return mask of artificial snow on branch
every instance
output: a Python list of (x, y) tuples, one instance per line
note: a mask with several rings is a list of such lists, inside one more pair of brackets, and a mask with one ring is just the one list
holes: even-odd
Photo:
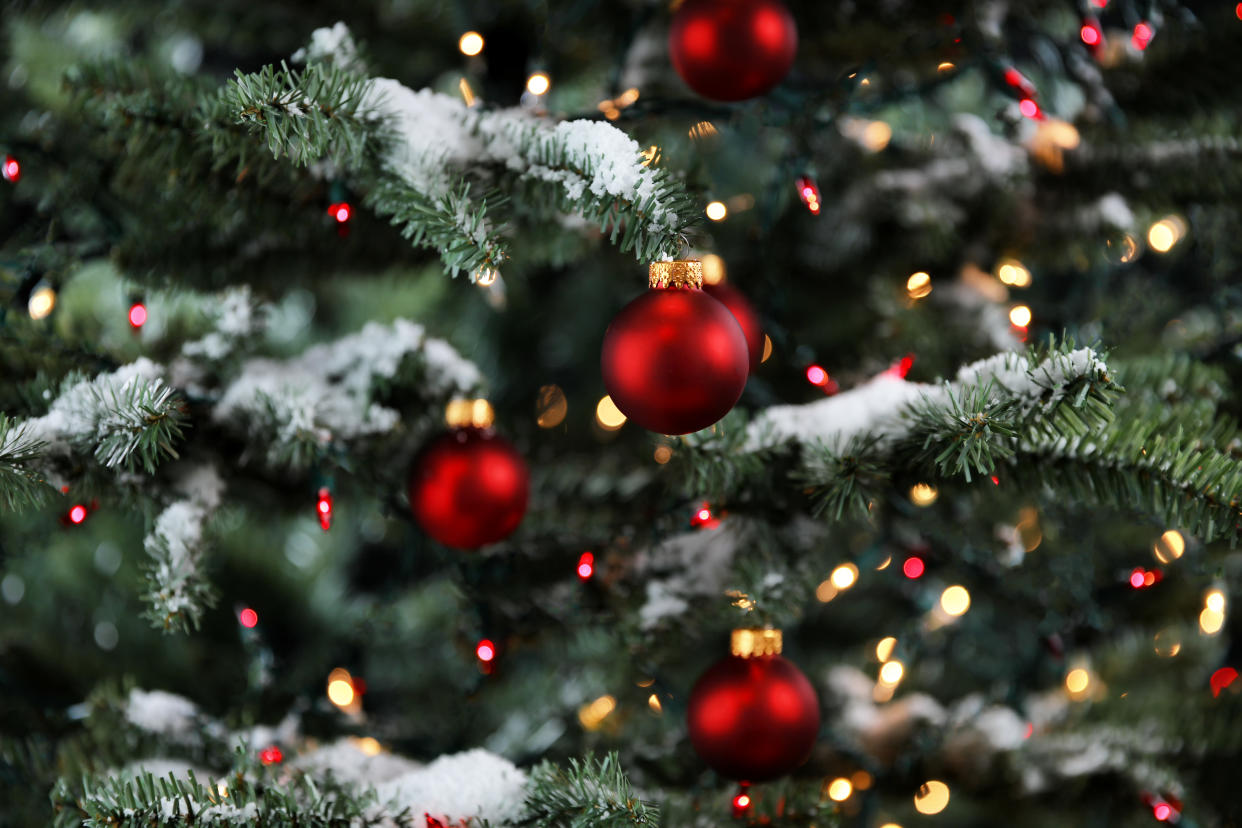
[(37, 461), (46, 444), (32, 437), (25, 426), (20, 425), (0, 411), (0, 504), (11, 510), (39, 504), (49, 492), (50, 488), (37, 469)]
[(167, 631), (197, 629), (204, 611), (215, 603), (215, 591), (202, 570), (201, 560), (204, 549), (204, 528), (211, 513), (220, 505), (224, 486), (213, 466), (200, 466), (184, 474), (177, 486), (187, 496), (170, 504), (156, 518), (152, 529), (144, 540), (144, 546), (153, 561), (146, 574), (148, 588), (144, 596), (149, 605), (144, 614), (154, 625)]
[(90, 455), (104, 467), (112, 470), (141, 468), (150, 475), (163, 458), (178, 456), (173, 443), (182, 436), (183, 401), (164, 380), (162, 367), (143, 357), (110, 373), (103, 373), (92, 379), (68, 378), (46, 415), (23, 422), (24, 438), (43, 444), (42, 455), (49, 462), (66, 459), (75, 453)]
[(441, 402), (453, 395), (476, 390), (482, 380), (477, 368), (442, 340), (426, 337), (422, 326), (400, 318), (389, 325), (370, 322), (359, 332), (329, 343), (311, 347), (298, 356), (284, 360), (264, 358), (248, 359), (224, 390), (212, 414), (217, 423), (247, 439), (254, 451), (261, 451), (270, 463), (302, 467), (321, 454), (330, 444), (391, 432), (401, 421), (400, 413), (375, 401), (381, 383), (395, 384), (401, 371), (413, 372), (419, 379), (417, 394), (426, 400)]

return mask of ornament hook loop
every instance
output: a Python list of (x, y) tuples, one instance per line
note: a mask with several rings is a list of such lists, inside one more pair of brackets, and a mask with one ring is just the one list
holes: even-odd
[(701, 289), (703, 284), (703, 275), (702, 264), (699, 260), (653, 261), (649, 266), (649, 288), (653, 289), (676, 288), (688, 288)]

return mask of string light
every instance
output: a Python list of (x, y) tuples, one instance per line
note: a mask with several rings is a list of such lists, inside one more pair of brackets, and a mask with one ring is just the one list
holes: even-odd
[(1019, 261), (1012, 259), (1004, 259), (1000, 264), (997, 270), (997, 278), (1005, 284), (1017, 287), (1028, 287), (1031, 282), (1031, 273)]
[(664, 445), (658, 445), (653, 453), (653, 458), (657, 464), (663, 465), (668, 463), (671, 460), (673, 452), (670, 446)]
[(68, 518), (71, 523), (77, 525), (83, 523), (87, 516), (88, 512), (87, 508), (81, 504), (76, 504), (68, 511)]
[(965, 588), (959, 585), (955, 585), (947, 588), (943, 591), (940, 600), (940, 606), (946, 614), (956, 617), (964, 615), (968, 611), (971, 601), (969, 593)]
[(828, 381), (828, 373), (820, 365), (811, 365), (806, 370), (806, 376), (808, 381), (813, 385), (822, 386)]
[(1150, 246), (1159, 253), (1166, 253), (1183, 238), (1187, 229), (1185, 221), (1178, 216), (1168, 216), (1154, 223), (1148, 230), (1147, 239)]
[(1022, 115), (1028, 118), (1035, 119), (1042, 119), (1043, 115), (1042, 111), (1037, 102), (1031, 98), (1025, 98), (1019, 101), (1019, 109)]
[(914, 797), (914, 804), (917, 811), (925, 815), (931, 815), (939, 813), (947, 807), (950, 797), (950, 790), (946, 784), (937, 780), (929, 780), (922, 785)]
[(147, 320), (148, 314), (146, 307), (142, 302), (135, 302), (129, 309), (127, 316), (130, 326), (136, 330), (141, 329)]
[(476, 98), (468, 81), (465, 77), (459, 78), (459, 91), (466, 106), (469, 108), (474, 106), (476, 102)]
[(536, 420), (538, 427), (546, 429), (554, 428), (562, 423), (567, 415), (567, 400), (563, 391), (558, 385), (551, 384), (540, 387), (536, 401)]
[(693, 140), (697, 141), (709, 138), (718, 134), (718, 130), (711, 121), (700, 121), (691, 127), (688, 132), (688, 136)]
[(1205, 596), (1205, 607), (1210, 610), (1216, 612), (1223, 613), (1225, 609), (1226, 600), (1223, 592), (1219, 590), (1211, 590)]
[(726, 277), (726, 266), (724, 260), (719, 255), (710, 253), (702, 256), (701, 260), (704, 284), (715, 285), (725, 281)]
[(1068, 692), (1074, 697), (1081, 697), (1085, 694), (1090, 684), (1091, 677), (1089, 672), (1083, 668), (1076, 668), (1069, 671), (1065, 678), (1065, 686)]
[(1134, 28), (1132, 38), (1132, 42), (1136, 49), (1141, 51), (1146, 49), (1154, 36), (1154, 31), (1148, 23), (1144, 22), (1139, 22)]
[(733, 813), (735, 818), (744, 817), (751, 807), (752, 803), (751, 798), (743, 786), (743, 790), (736, 795), (732, 801)]
[(836, 802), (843, 802), (850, 797), (853, 791), (853, 786), (849, 779), (841, 778), (836, 778), (829, 783), (828, 788), (828, 794), (829, 798)]
[(0, 172), (5, 180), (15, 184), (20, 179), (21, 173), (21, 167), (18, 161), (12, 155), (6, 155), (0, 168)]
[(475, 56), (481, 53), (485, 44), (484, 38), (478, 32), (472, 31), (466, 31), (459, 39), (459, 49), (465, 56)]
[(911, 487), (909, 491), (909, 498), (913, 504), (919, 507), (926, 507), (935, 503), (938, 498), (938, 489), (930, 484), (922, 483), (918, 483)]
[(280, 763), (283, 759), (283, 754), (279, 747), (274, 745), (259, 751), (258, 757), (263, 765), (270, 765)]
[(599, 400), (596, 409), (596, 423), (605, 430), (612, 431), (620, 429), (628, 419), (614, 403), (610, 396), (606, 395)]
[(925, 571), (925, 565), (922, 559), (916, 556), (911, 556), (903, 563), (902, 570), (904, 575), (910, 579), (917, 579), (923, 575)]
[(811, 213), (817, 215), (821, 212), (820, 192), (816, 182), (808, 176), (803, 176), (796, 179), (795, 186), (800, 199)]
[(1032, 320), (1032, 313), (1030, 307), (1023, 305), (1016, 305), (1010, 309), (1009, 316), (1010, 321), (1015, 327), (1024, 328), (1028, 327)]
[(895, 686), (900, 682), (904, 674), (904, 667), (901, 662), (893, 660), (885, 663), (881, 668), (879, 675), (880, 681), (884, 684), (890, 686)]
[(705, 207), (705, 213), (708, 219), (718, 222), (724, 220), (727, 216), (728, 210), (725, 204), (720, 201), (712, 201)]
[(897, 644), (897, 638), (890, 636), (881, 639), (877, 644), (875, 652), (877, 659), (881, 662), (888, 662)]
[(1153, 554), (1160, 563), (1167, 564), (1181, 557), (1184, 553), (1186, 544), (1184, 536), (1178, 530), (1168, 530), (1162, 534), (1153, 546)]
[(1224, 613), (1210, 608), (1205, 607), (1200, 614), (1199, 619), (1199, 625), (1202, 633), (1206, 635), (1215, 635), (1222, 629), (1224, 622)]
[(579, 579), (584, 582), (590, 579), (594, 572), (594, 554), (588, 551), (583, 553), (580, 557), (576, 570)]
[(351, 707), (356, 702), (356, 693), (350, 672), (342, 668), (336, 668), (329, 675), (326, 691), (327, 697), (332, 704), (342, 709)]
[(490, 639), (482, 639), (477, 643), (475, 651), (477, 659), (484, 664), (489, 664), (496, 658), (496, 646)]
[(333, 510), (333, 501), (330, 490), (326, 487), (322, 487), (318, 490), (316, 511), (321, 528), (325, 532), (330, 529)]
[(830, 579), (826, 579), (817, 586), (815, 593), (816, 599), (822, 603), (827, 603), (834, 599), (837, 595), (838, 591), (832, 583)]
[(1102, 33), (1098, 25), (1092, 21), (1088, 21), (1080, 28), (1080, 36), (1083, 42), (1089, 46), (1096, 46), (1100, 44), (1102, 39)]
[(761, 364), (767, 361), (771, 357), (773, 350), (773, 346), (771, 338), (765, 333), (764, 342), (764, 350), (761, 359)]
[(892, 129), (885, 121), (871, 121), (862, 131), (861, 141), (865, 149), (874, 153), (883, 150), (890, 143), (892, 136)]
[(714, 529), (720, 524), (720, 520), (714, 516), (708, 503), (704, 501), (695, 511), (691, 518), (690, 523), (692, 527)]
[(338, 224), (344, 224), (348, 222), (352, 215), (352, 207), (346, 202), (340, 202), (329, 205), (327, 212)]
[(1182, 645), (1179, 637), (1176, 631), (1172, 629), (1167, 629), (1159, 632), (1154, 636), (1153, 641), (1154, 650), (1157, 655), (1164, 657), (1175, 657), (1180, 651)]
[(256, 611), (248, 607), (241, 610), (238, 616), (239, 622), (243, 627), (250, 629), (256, 627), (258, 622), (258, 615)]
[(550, 78), (546, 73), (540, 72), (536, 72), (529, 77), (526, 84), (526, 88), (529, 93), (536, 96), (541, 96), (547, 93), (550, 88)]
[(610, 695), (604, 695), (581, 707), (578, 713), (579, 719), (584, 728), (589, 731), (598, 730), (604, 721), (616, 708), (616, 699)]
[(856, 790), (866, 790), (871, 787), (873, 780), (871, 775), (866, 770), (860, 770), (851, 775), (851, 782)]
[(41, 320), (50, 315), (56, 304), (57, 295), (54, 289), (45, 284), (36, 288), (30, 295), (27, 305), (28, 314), (32, 320)]
[(907, 292), (912, 299), (921, 299), (929, 295), (932, 291), (931, 277), (928, 273), (920, 271), (913, 274), (907, 279), (906, 288)]
[(946, 61), (940, 63), (937, 68), (938, 72), (944, 73), (953, 71), (956, 67), (954, 63)]
[(856, 583), (858, 576), (858, 569), (856, 565), (847, 562), (836, 567), (832, 572), (829, 579), (832, 585), (838, 590), (843, 591), (850, 588)]
[(489, 267), (480, 267), (472, 273), (472, 278), (475, 284), (484, 287), (488, 287), (494, 284), (497, 280), (499, 273), (497, 269)]
[(356, 739), (355, 744), (364, 755), (371, 756), (376, 756), (382, 752), (382, 747), (379, 741), (373, 737), (367, 736)]

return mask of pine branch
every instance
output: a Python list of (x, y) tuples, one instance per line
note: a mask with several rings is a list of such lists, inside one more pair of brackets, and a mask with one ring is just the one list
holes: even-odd
[(623, 828), (627, 826), (659, 824), (659, 811), (654, 805), (637, 797), (624, 773), (615, 752), (598, 761), (590, 753), (580, 761), (571, 758), (569, 770), (565, 770), (550, 762), (544, 762), (532, 770), (526, 803), (527, 815), (520, 824), (540, 828)]
[(153, 473), (159, 461), (166, 457), (179, 457), (172, 443), (183, 436), (184, 403), (174, 390), (158, 378), (148, 383), (131, 382), (120, 386), (108, 383), (90, 385), (90, 393), (99, 411), (95, 432), (94, 456), (107, 468), (124, 467), (130, 471), (138, 465), (148, 474)]
[(52, 489), (34, 467), (46, 444), (27, 435), (27, 430), (0, 411), (0, 503), (8, 510), (15, 510), (29, 506), (39, 505)]
[(367, 80), (350, 71), (324, 63), (312, 63), (303, 71), (291, 70), (283, 61), (279, 69), (269, 65), (256, 73), (246, 74), (239, 71), (221, 94), (221, 104), (254, 133), (261, 137), (274, 158), (286, 157), (297, 166), (303, 166), (327, 157), (349, 168), (358, 168), (371, 158), (382, 135), (381, 125), (363, 109), (363, 98), (367, 88)]
[(204, 611), (215, 605), (217, 594), (202, 568), (201, 560), (204, 551), (203, 534), (209, 511), (203, 504), (186, 500), (173, 503), (157, 517), (154, 528), (144, 541), (145, 549), (154, 561), (145, 572), (146, 591), (143, 598), (149, 604), (142, 614), (156, 627), (168, 632), (198, 630)]
[(474, 203), (470, 198), (471, 185), (464, 179), (441, 196), (431, 197), (420, 193), (399, 179), (389, 177), (377, 180), (366, 197), (366, 204), (378, 214), (388, 216), (392, 224), (401, 226), (401, 234), (415, 246), (431, 248), (438, 251), (446, 269), (453, 277), (462, 270), (472, 274), (486, 268), (495, 268), (508, 258), (506, 246), (497, 229), (487, 219), (488, 209), (506, 201), (496, 190)]

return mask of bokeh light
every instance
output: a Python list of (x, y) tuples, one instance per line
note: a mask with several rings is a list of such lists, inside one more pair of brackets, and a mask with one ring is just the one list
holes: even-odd
[(257, 626), (258, 620), (257, 612), (251, 608), (247, 607), (242, 610), (239, 614), (239, 622), (243, 627), (250, 628)]
[(49, 286), (43, 285), (32, 291), (27, 304), (27, 310), (31, 319), (40, 320), (50, 315), (56, 304), (56, 291)]
[(841, 778), (836, 778), (831, 781), (828, 786), (828, 794), (829, 798), (836, 802), (842, 802), (849, 798), (853, 791), (853, 786), (849, 779)]
[(547, 93), (550, 88), (550, 79), (548, 75), (542, 72), (536, 72), (529, 77), (526, 84), (526, 88), (529, 93), (536, 96), (541, 96)]
[(944, 612), (951, 616), (961, 616), (968, 611), (971, 601), (969, 593), (963, 586), (956, 585), (945, 588), (940, 599), (940, 605)]
[(536, 400), (536, 421), (539, 428), (550, 429), (560, 425), (565, 419), (567, 415), (567, 400), (563, 391), (558, 385), (550, 384), (540, 387)]
[(937, 780), (930, 780), (922, 785), (914, 797), (914, 804), (917, 811), (922, 814), (929, 815), (940, 813), (947, 807), (950, 797), (950, 790), (946, 784)]
[(712, 201), (706, 205), (705, 212), (707, 218), (713, 221), (723, 221), (727, 216), (728, 210), (725, 204), (719, 201)]
[(466, 31), (459, 39), (459, 49), (464, 55), (471, 56), (475, 56), (481, 53), (484, 47), (485, 42), (483, 37), (478, 32), (472, 31)]
[(1028, 327), (1032, 319), (1032, 313), (1030, 307), (1023, 305), (1016, 305), (1010, 309), (1009, 316), (1010, 321), (1014, 326), (1022, 328)]
[(881, 668), (879, 675), (880, 681), (885, 684), (892, 686), (898, 684), (901, 680), (904, 674), (904, 666), (900, 661), (893, 660), (885, 663)]
[(1085, 668), (1075, 668), (1068, 672), (1065, 678), (1065, 685), (1067, 690), (1071, 695), (1078, 696), (1084, 694), (1090, 684), (1090, 674)]
[(838, 566), (831, 573), (830, 578), (831, 584), (838, 590), (844, 590), (850, 588), (856, 583), (858, 575), (858, 567), (852, 563), (846, 563)]
[(920, 299), (929, 295), (932, 290), (931, 278), (928, 273), (920, 271), (913, 274), (907, 279), (906, 289), (909, 296), (914, 299)]
[(1154, 545), (1153, 554), (1159, 562), (1166, 564), (1181, 557), (1185, 553), (1186, 544), (1184, 536), (1178, 530), (1168, 530), (1161, 535)]
[(930, 484), (922, 483), (918, 483), (911, 487), (909, 491), (909, 498), (914, 505), (921, 507), (926, 507), (935, 503), (938, 498), (938, 489)]
[(609, 396), (605, 395), (599, 401), (596, 408), (596, 420), (598, 425), (605, 430), (613, 431), (622, 427), (627, 419)]
[(877, 643), (875, 652), (877, 659), (881, 662), (885, 662), (889, 661), (897, 643), (897, 638), (888, 635)]
[(714, 285), (723, 282), (726, 278), (726, 267), (724, 261), (719, 255), (710, 253), (702, 256), (701, 261), (704, 284)]

